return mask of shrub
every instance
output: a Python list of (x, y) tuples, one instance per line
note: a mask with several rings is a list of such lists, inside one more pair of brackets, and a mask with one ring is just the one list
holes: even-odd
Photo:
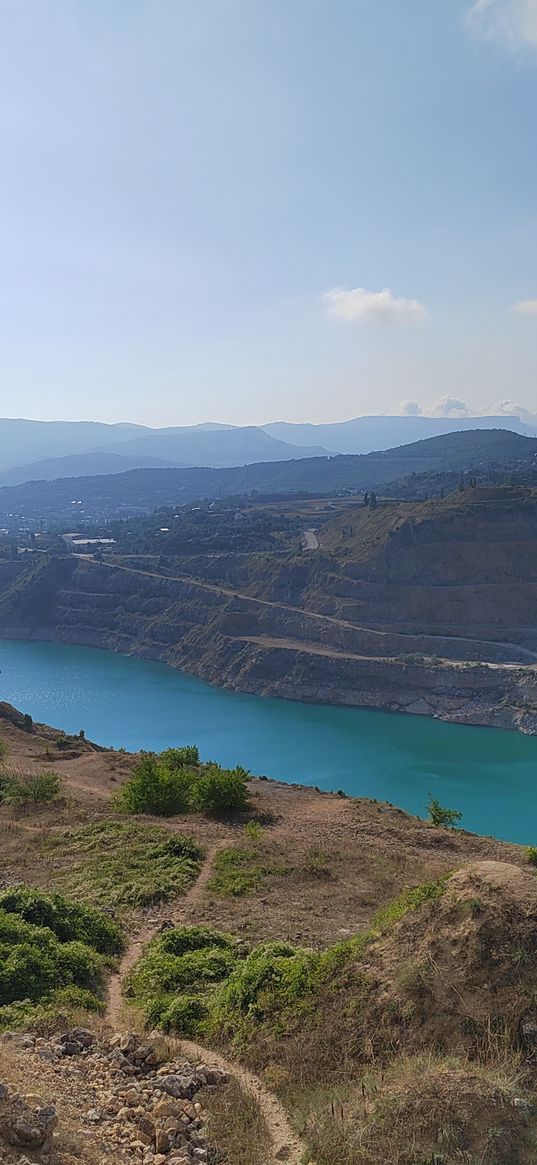
[(171, 929), (156, 937), (147, 947), (142, 957), (129, 974), (126, 984), (126, 991), (143, 1009), (148, 1022), (187, 1035), (200, 1034), (209, 1012), (211, 1000), (217, 987), (229, 977), (241, 955), (239, 944), (231, 936), (208, 927), (192, 926)]
[(36, 1017), (35, 1005), (53, 1008), (69, 1002), (71, 1008), (90, 1005), (99, 1010), (101, 1005), (94, 992), (99, 985), (105, 968), (104, 952), (111, 946), (120, 949), (121, 938), (114, 924), (96, 911), (88, 911), (58, 896), (42, 895), (38, 892), (20, 888), (0, 895), (0, 1028)]
[(215, 764), (205, 766), (193, 788), (193, 802), (200, 811), (216, 816), (224, 816), (244, 811), (248, 805), (247, 775), (244, 769), (226, 770)]
[(526, 847), (526, 852), (529, 864), (533, 866), (537, 866), (537, 847), (533, 846)]
[(214, 816), (223, 816), (242, 811), (247, 805), (247, 771), (239, 766), (232, 770), (224, 769), (214, 762), (200, 764), (198, 750), (193, 745), (183, 748), (166, 750), (160, 754), (145, 753), (115, 799), (116, 806), (122, 811), (131, 814), (149, 813), (159, 816), (170, 816), (192, 812), (196, 809)]
[(211, 1008), (210, 1025), (221, 1034), (242, 1038), (253, 1032), (262, 1023), (267, 1022), (272, 1029), (289, 1030), (298, 1016), (312, 1002), (321, 956), (315, 952), (295, 948), (285, 943), (266, 943), (256, 948), (240, 963), (215, 995)]
[(191, 772), (185, 768), (176, 768), (162, 761), (157, 756), (145, 755), (123, 786), (116, 799), (117, 807), (130, 814), (148, 813), (158, 816), (170, 816), (187, 813), (190, 808), (191, 787), (193, 778)]
[(462, 813), (454, 809), (448, 809), (442, 806), (436, 797), (430, 795), (427, 804), (429, 818), (433, 825), (437, 827), (453, 828), (462, 818)]
[(163, 751), (160, 755), (160, 760), (171, 768), (177, 769), (186, 766), (198, 766), (200, 762), (199, 759), (199, 749), (195, 746), (191, 745), (178, 748), (170, 748)]
[(9, 804), (38, 803), (49, 802), (58, 798), (61, 792), (62, 784), (60, 777), (52, 771), (47, 771), (42, 773), (30, 774), (19, 773), (14, 769), (3, 774), (1, 779), (0, 798)]
[(119, 953), (123, 947), (122, 933), (117, 923), (92, 907), (83, 906), (68, 900), (57, 894), (47, 894), (40, 891), (22, 887), (17, 888), (0, 893), (0, 911), (18, 916), (19, 918), (36, 926), (49, 928), (61, 943), (76, 940), (86, 943), (102, 954), (111, 955)]

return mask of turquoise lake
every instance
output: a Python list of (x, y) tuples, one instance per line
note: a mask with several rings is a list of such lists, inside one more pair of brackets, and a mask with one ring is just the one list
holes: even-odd
[(537, 844), (537, 738), (495, 730), (446, 724), (426, 718), (315, 705), (243, 695), (218, 689), (162, 664), (88, 648), (34, 642), (0, 641), (0, 696), (34, 718), (73, 733), (83, 728), (89, 738), (107, 746), (157, 750), (175, 744), (198, 743), (203, 757), (227, 765), (242, 764), (256, 774), (389, 801), (414, 813), (425, 814), (428, 793), (433, 793), (445, 805), (463, 810), (463, 828), (520, 842)]

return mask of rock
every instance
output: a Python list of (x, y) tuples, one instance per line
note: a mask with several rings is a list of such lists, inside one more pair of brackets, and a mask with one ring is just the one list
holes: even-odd
[(192, 1094), (192, 1081), (179, 1076), (175, 1074), (169, 1074), (161, 1077), (159, 1082), (161, 1089), (170, 1095), (176, 1098), (189, 1098)]
[(533, 1021), (524, 1021), (521, 1026), (521, 1034), (524, 1043), (528, 1044), (537, 1043), (537, 1024)]
[(63, 1050), (65, 1055), (70, 1056), (75, 1056), (80, 1054), (82, 1050), (82, 1045), (79, 1041), (67, 1039), (63, 1044)]
[(0, 1100), (2, 1100), (6, 1099), (8, 1095), (8, 1091), (9, 1091), (7, 1086), (3, 1084), (0, 1084)]
[(81, 1044), (83, 1048), (88, 1048), (95, 1044), (96, 1040), (95, 1034), (88, 1029), (81, 1027), (75, 1027), (70, 1034), (71, 1039)]
[(171, 1146), (171, 1142), (169, 1134), (166, 1130), (157, 1128), (155, 1134), (155, 1149), (158, 1154), (166, 1154), (169, 1150)]
[(94, 1108), (90, 1108), (86, 1114), (86, 1120), (92, 1123), (96, 1124), (101, 1122), (102, 1118), (100, 1111)]
[(35, 1043), (34, 1038), (28, 1035), (22, 1035), (18, 1037), (17, 1041), (20, 1047), (26, 1049), (33, 1048)]
[(137, 1036), (133, 1033), (124, 1033), (120, 1038), (119, 1047), (121, 1052), (125, 1053), (136, 1051), (139, 1042)]

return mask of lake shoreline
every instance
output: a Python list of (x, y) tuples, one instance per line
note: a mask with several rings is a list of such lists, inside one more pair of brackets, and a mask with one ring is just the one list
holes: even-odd
[[(198, 659), (192, 651), (184, 652), (180, 644), (164, 648), (125, 636), (111, 636), (86, 629), (74, 633), (70, 624), (68, 636), (61, 627), (3, 627), (0, 640), (63, 644), (112, 652), (117, 655), (158, 662), (204, 681), (217, 689), (316, 706), (360, 709), (430, 719), (473, 728), (491, 728), (537, 737), (537, 711), (518, 697), (517, 686), (531, 685), (532, 693), (537, 683), (536, 670), (521, 666), (504, 666), (487, 663), (458, 664), (448, 660), (430, 663), (426, 660), (374, 659), (363, 657), (360, 661), (360, 689), (345, 685), (344, 664), (348, 657), (324, 656), (324, 676), (310, 677), (311, 656), (298, 646), (288, 649), (277, 648), (278, 659), (271, 662), (271, 648), (255, 643), (243, 644), (239, 660), (236, 648), (219, 639), (208, 653), (204, 651)], [(500, 670), (515, 689), (514, 701), (509, 702), (494, 675)], [(453, 673), (456, 668), (458, 695), (453, 694)], [(331, 675), (329, 665), (335, 658), (336, 664)]]

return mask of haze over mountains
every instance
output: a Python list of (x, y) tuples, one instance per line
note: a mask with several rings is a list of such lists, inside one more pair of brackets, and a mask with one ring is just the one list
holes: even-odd
[(387, 450), (361, 455), (340, 455), (312, 457), (229, 467), (136, 468), (128, 472), (66, 478), (0, 487), (0, 516), (24, 515), (33, 518), (45, 517), (70, 521), (97, 517), (108, 518), (130, 512), (150, 512), (160, 506), (187, 504), (201, 500), (241, 496), (255, 491), (260, 495), (328, 494), (337, 492), (388, 488), (409, 479), (413, 475), (452, 473), (532, 473), (537, 461), (537, 439), (499, 429), (483, 429), (447, 434)]
[(97, 422), (51, 422), (17, 419), (0, 419), (0, 485), (15, 485), (26, 481), (120, 473), (134, 469), (202, 466), (220, 468), (342, 454), (366, 454), (457, 431), (481, 429), (506, 429), (527, 436), (537, 436), (537, 430), (517, 417), (493, 416), (454, 418), (414, 416), (381, 416), (362, 416), (345, 422), (322, 424), (275, 422), (262, 426), (235, 426), (208, 423), (190, 427), (168, 427), (156, 429), (130, 423), (108, 424)]

